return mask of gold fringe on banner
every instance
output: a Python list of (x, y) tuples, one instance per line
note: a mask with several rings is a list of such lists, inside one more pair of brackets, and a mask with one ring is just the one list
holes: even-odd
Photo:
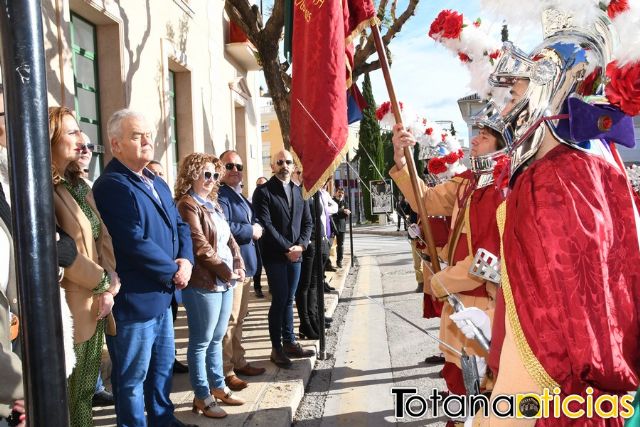
[[(332, 176), (337, 168), (342, 162), (349, 148), (348, 141), (333, 161), (314, 184), (311, 189), (312, 190), (307, 191), (303, 182), (302, 190), (303, 194), (303, 198), (306, 200), (310, 198), (316, 192), (322, 187), (327, 179)], [(297, 165), (302, 168), (304, 173), (304, 168), (302, 167), (302, 163), (292, 147), (291, 151)]]

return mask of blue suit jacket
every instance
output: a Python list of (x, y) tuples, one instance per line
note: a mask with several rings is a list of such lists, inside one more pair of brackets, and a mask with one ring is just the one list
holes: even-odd
[(255, 222), (255, 216), (250, 202), (240, 194), (228, 186), (222, 185), (219, 190), (218, 197), (218, 201), (224, 212), (226, 218), (230, 226), (231, 232), (240, 248), (246, 271), (246, 277), (253, 277), (257, 269), (257, 261), (255, 243), (252, 238), (253, 234), (253, 228), (252, 226)]
[(112, 238), (116, 262), (116, 270), (121, 280), (121, 290), (115, 298), (113, 313), (117, 321), (136, 320), (147, 320), (162, 314), (169, 307), (175, 288), (172, 279), (178, 268), (175, 259), (186, 258), (193, 264), (192, 245), (189, 226), (182, 220), (173, 201), (169, 187), (162, 179), (145, 170), (145, 175), (151, 179), (160, 201), (155, 198), (151, 190), (143, 183), (142, 179), (116, 159), (112, 159), (93, 186), (93, 192), (97, 207)]
[(264, 264), (272, 263), (289, 262), (285, 255), (291, 246), (300, 245), (306, 248), (310, 240), (312, 229), (312, 221), (308, 203), (303, 200), (301, 189), (290, 181), (293, 199), (291, 208), (289, 208), (286, 194), (282, 182), (274, 175), (268, 182), (256, 189), (253, 195), (253, 203), (257, 220), (265, 229), (261, 239), (261, 256)]

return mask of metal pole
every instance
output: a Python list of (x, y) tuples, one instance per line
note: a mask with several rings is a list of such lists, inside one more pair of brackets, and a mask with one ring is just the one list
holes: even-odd
[[(404, 152), (410, 176), (412, 187), (417, 203), (421, 220), (421, 226), (425, 239), (431, 260), (432, 268), (434, 272), (440, 271), (439, 259), (436, 250), (435, 244), (431, 230), (426, 209), (423, 202), (423, 193), (419, 183), (413, 155), (409, 147), (405, 147)], [(389, 66), (381, 35), (377, 24), (372, 24), (371, 29), (381, 67), (389, 95), (391, 107), (393, 112), (396, 123), (401, 123), (402, 119), (399, 106), (391, 79)]]
[(353, 225), (352, 218), (353, 214), (353, 210), (351, 204), (351, 189), (350, 182), (351, 184), (350, 174), (349, 162), (350, 160), (348, 151), (346, 155), (347, 167), (347, 193), (348, 195), (347, 204), (352, 213), (349, 216), (349, 229), (350, 249), (351, 267), (355, 266), (354, 265), (354, 261), (353, 240), (353, 235), (352, 231)]
[(314, 215), (315, 251), (315, 257), (313, 261), (313, 274), (316, 282), (317, 302), (317, 310), (319, 330), (319, 351), (317, 357), (320, 360), (326, 360), (325, 322), (324, 291), (324, 270), (322, 250), (323, 241), (321, 229), (322, 225), (320, 216), (322, 213), (322, 207), (320, 197), (320, 191), (316, 191), (313, 197)]
[(17, 261), (16, 271), (19, 289), (23, 370), (28, 426), (68, 427), (66, 383), (57, 268), (49, 134), (48, 129), (47, 96), (41, 2), (37, 0), (4, 1), (0, 13), (0, 30), (2, 41), (2, 66), (7, 113), (6, 122), (11, 173), (11, 192), (14, 238)]

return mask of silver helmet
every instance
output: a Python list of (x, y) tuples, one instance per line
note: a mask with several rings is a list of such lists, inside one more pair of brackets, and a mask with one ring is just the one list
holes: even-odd
[(506, 139), (511, 136), (505, 132), (505, 126), (500, 114), (500, 110), (493, 101), (489, 100), (483, 109), (471, 118), (473, 128), (490, 128), (501, 136), (503, 142), (502, 147), (495, 151), (481, 156), (470, 156), (470, 163), (471, 169), (475, 176), (476, 182), (476, 188), (482, 188), (494, 183), (494, 179), (493, 170), (499, 158), (506, 156), (510, 140)]
[(592, 73), (600, 73), (603, 77), (606, 65), (610, 60), (613, 47), (613, 37), (609, 20), (603, 12), (589, 28), (574, 25), (572, 17), (568, 12), (551, 9), (543, 11), (544, 41), (528, 55), (510, 43), (505, 43), (502, 55), (489, 81), (493, 86), (502, 87), (512, 86), (521, 79), (527, 81), (528, 85), (522, 97), (513, 103), (513, 107), (503, 111), (501, 121), (511, 160), (511, 172), (512, 176), (537, 152), (548, 129), (558, 141), (571, 145), (581, 141), (564, 140), (556, 131), (559, 121), (566, 118), (566, 102), (569, 97), (574, 95), (581, 82)]

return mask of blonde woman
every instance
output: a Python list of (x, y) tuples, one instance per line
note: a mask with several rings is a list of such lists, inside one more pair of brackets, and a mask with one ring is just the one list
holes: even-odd
[(183, 292), (183, 302), (187, 312), (189, 332), (189, 342), (187, 356), (191, 383), (195, 393), (193, 411), (203, 413), (206, 417), (219, 418), (226, 416), (226, 412), (216, 404), (218, 400), (230, 405), (241, 405), (246, 401), (233, 395), (225, 384), (223, 371), (222, 340), (227, 329), (233, 298), (233, 289), (237, 283), (242, 283), (245, 275), (244, 267), (239, 248), (232, 235), (229, 226), (217, 201), (218, 185), (222, 168), (220, 160), (210, 154), (194, 153), (186, 157), (181, 165), (175, 188), (175, 194), (178, 211), (191, 228), (195, 264), (189, 285)]
[(54, 199), (56, 222), (75, 242), (79, 254), (73, 263), (65, 269), (61, 285), (66, 290), (66, 298), (73, 318), (74, 340), (74, 351), (76, 355), (76, 365), (69, 379), (69, 405), (71, 426), (92, 426), (92, 401), (98, 374), (108, 316), (112, 322), (111, 312), (120, 284), (115, 268), (115, 262), (111, 238), (97, 210), (90, 187), (82, 177), (82, 171), (77, 161), (86, 147), (77, 122), (72, 112), (64, 107), (50, 107), (49, 112), (49, 122), (54, 190)]

